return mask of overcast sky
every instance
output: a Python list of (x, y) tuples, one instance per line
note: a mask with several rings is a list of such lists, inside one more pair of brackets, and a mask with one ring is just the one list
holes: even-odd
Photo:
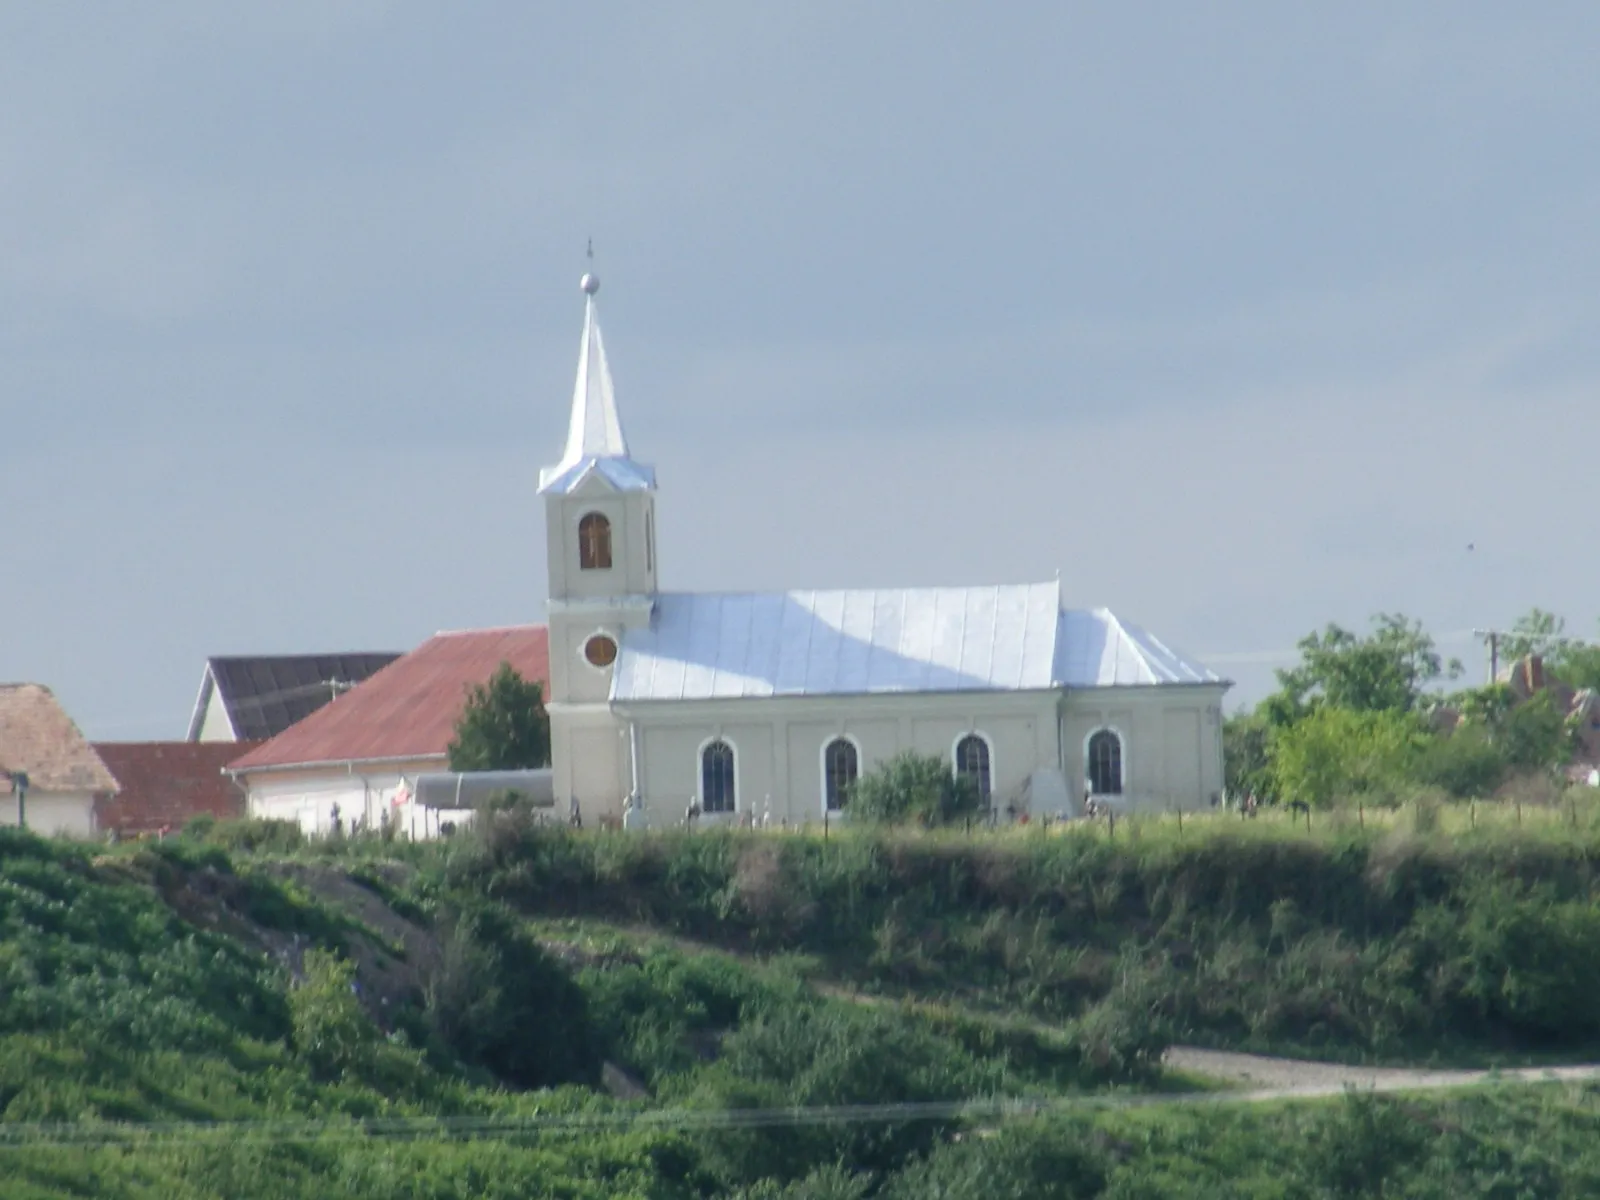
[[(1600, 633), (1600, 507), (1593, 490), (1600, 439), (1600, 7), (1592, 3), (1282, 4), (554, 4), (281, 0), (252, 6), (173, 1), (140, 5), (0, 3), (0, 678), (48, 683), (94, 738), (182, 737), (207, 655), (410, 648), (436, 630), (542, 620), (545, 575), (536, 469), (559, 458), (577, 353), (584, 241), (594, 237), (607, 344), (633, 452), (658, 467), (662, 582), (676, 590), (1061, 580), (1070, 605), (1106, 605), (1239, 681), (1234, 702), (1262, 695), (1284, 650), (1310, 629), (1398, 609), (1451, 636), (1543, 606)], [(1470, 638), (1443, 643), (1482, 670)]]

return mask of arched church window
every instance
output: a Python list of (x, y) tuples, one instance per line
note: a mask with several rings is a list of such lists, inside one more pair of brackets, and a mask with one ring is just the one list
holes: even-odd
[(1087, 773), (1091, 793), (1098, 795), (1120, 795), (1123, 791), (1122, 739), (1115, 731), (1108, 729), (1099, 729), (1090, 736), (1086, 745)]
[(859, 756), (855, 745), (849, 738), (839, 737), (828, 743), (824, 751), (824, 796), (827, 810), (838, 811), (845, 807), (849, 798), (849, 790), (859, 776)]
[(607, 517), (597, 512), (591, 512), (582, 517), (578, 526), (581, 569), (609, 569), (612, 565), (611, 526)]
[(955, 747), (954, 758), (956, 775), (972, 779), (982, 800), (987, 802), (991, 794), (991, 759), (989, 743), (981, 734), (973, 733), (960, 738)]
[(718, 738), (708, 744), (701, 750), (701, 808), (704, 813), (731, 813), (736, 811), (736, 762), (734, 748), (727, 742)]

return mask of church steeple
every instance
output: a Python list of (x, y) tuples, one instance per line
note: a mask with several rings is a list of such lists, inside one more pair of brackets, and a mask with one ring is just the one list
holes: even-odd
[(614, 387), (597, 315), (595, 296), (599, 289), (599, 278), (592, 271), (584, 275), (579, 284), (586, 298), (580, 355), (572, 401), (567, 440), (563, 456), (556, 465), (540, 471), (540, 492), (567, 491), (596, 470), (618, 490), (637, 490), (654, 488), (654, 470), (632, 461), (617, 410)]

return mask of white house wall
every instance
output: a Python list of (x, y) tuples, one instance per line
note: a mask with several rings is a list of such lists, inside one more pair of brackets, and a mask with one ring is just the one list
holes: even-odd
[(357, 819), (364, 818), (368, 830), (380, 830), (386, 812), (398, 833), (416, 840), (437, 836), (440, 822), (465, 823), (471, 813), (447, 811), (429, 812), (409, 801), (397, 806), (393, 803), (405, 780), (414, 780), (418, 774), (445, 769), (442, 756), (400, 763), (376, 765), (362, 771), (360, 764), (285, 772), (258, 772), (240, 778), (247, 794), (247, 811), (252, 818), (290, 821), (298, 824), (306, 836), (325, 836), (332, 832), (333, 808), (337, 804), (341, 825), (347, 833)]
[[(46, 836), (63, 836), (84, 839), (93, 838), (97, 832), (95, 794), (88, 792), (53, 792), (29, 791), (25, 798), (26, 824), (31, 831)], [(18, 808), (15, 795), (4, 793), (0, 795), (0, 825), (15, 827), (18, 823)]]
[(208, 701), (204, 711), (196, 740), (203, 742), (237, 741), (237, 737), (227, 713), (220, 690), (213, 681), (210, 688)]

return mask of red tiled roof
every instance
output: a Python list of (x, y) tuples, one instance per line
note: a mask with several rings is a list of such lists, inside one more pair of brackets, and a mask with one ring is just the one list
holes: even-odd
[(96, 743), (93, 747), (121, 787), (116, 797), (102, 802), (97, 814), (98, 826), (129, 834), (182, 826), (188, 819), (203, 814), (224, 818), (241, 817), (245, 813), (242, 793), (221, 771), (230, 761), (261, 742), (133, 742), (125, 743)]
[(105, 793), (116, 791), (116, 781), (48, 687), (32, 683), (0, 684), (0, 771), (27, 773), (31, 788), (39, 792), (52, 791), (65, 792), (84, 791)]
[(229, 764), (229, 769), (239, 771), (313, 764), (416, 758), (445, 755), (469, 685), (487, 682), (502, 661), (508, 662), (526, 679), (539, 682), (549, 695), (548, 631), (544, 625), (439, 634), (256, 749)]

